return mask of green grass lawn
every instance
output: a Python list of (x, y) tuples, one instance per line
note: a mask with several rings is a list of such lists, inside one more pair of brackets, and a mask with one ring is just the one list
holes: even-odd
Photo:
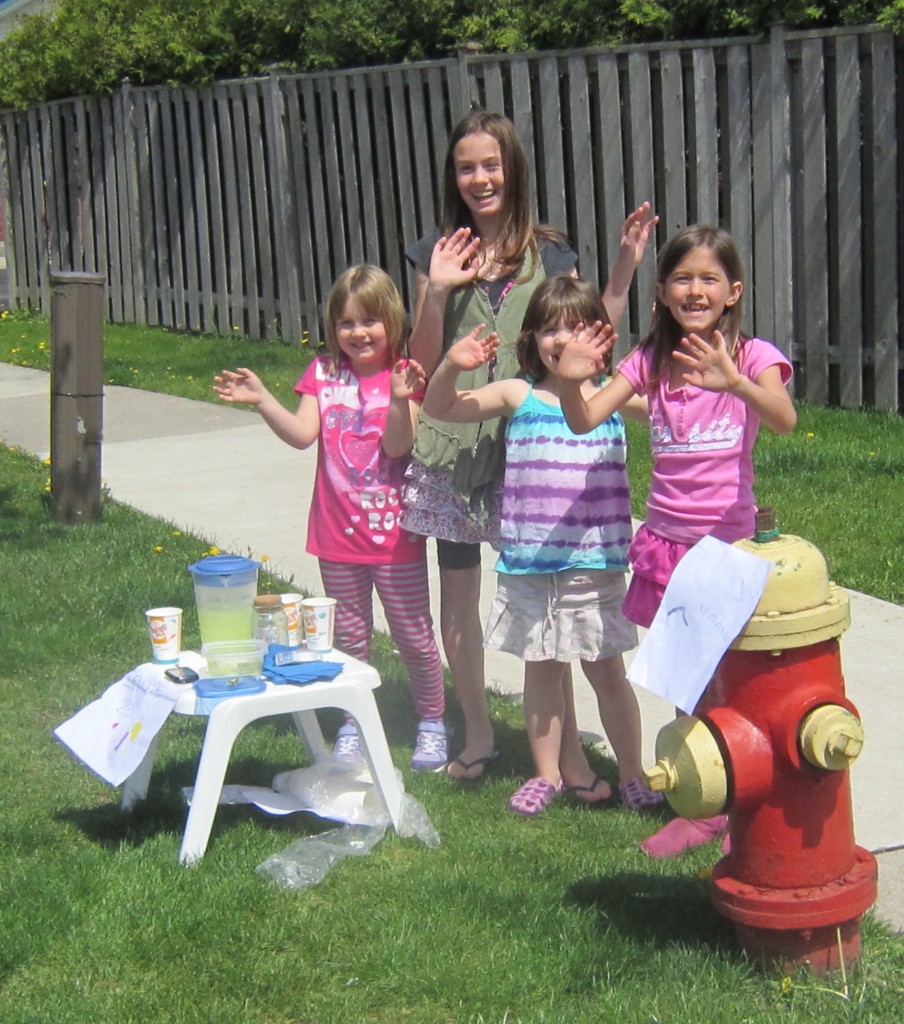
[[(342, 861), (316, 888), (286, 891), (253, 870), (269, 855), (332, 826), (305, 814), (276, 819), (242, 806), (220, 809), (207, 855), (190, 870), (177, 863), (185, 810), (180, 789), (193, 783), (203, 726), (181, 717), (166, 724), (148, 799), (127, 815), (118, 810), (118, 795), (67, 753), (51, 730), (148, 654), (142, 610), (161, 600), (193, 608), (192, 580), (184, 568), (207, 550), (208, 542), (109, 501), (102, 522), (62, 528), (49, 515), (46, 468), (28, 455), (0, 446), (0, 702), (0, 764), (6, 788), (0, 830), (0, 1016), (4, 1024), (221, 1024), (357, 1024), (363, 1022), (430, 1024), (590, 1024), (754, 1024), (899, 1021), (904, 997), (904, 941), (869, 914), (863, 924), (863, 955), (846, 979), (755, 970), (739, 952), (733, 930), (710, 906), (708, 873), (719, 853), (711, 846), (670, 862), (650, 862), (637, 847), (659, 820), (620, 809), (599, 812), (557, 801), (540, 820), (524, 820), (505, 813), (505, 801), (531, 766), (518, 703), (491, 696), (501, 756), (484, 782), (463, 788), (442, 775), (417, 775), (406, 767), (415, 725), (404, 676), (386, 638), (378, 637), (375, 661), (384, 682), (377, 695), (391, 748), (409, 792), (423, 804), (443, 841), (437, 850), (390, 832), (369, 856)], [(777, 506), (783, 530), (803, 534), (823, 548), (836, 581), (900, 603), (903, 422), (896, 417), (804, 408), (799, 430), (787, 438), (764, 437), (757, 456), (760, 500)], [(209, 398), (209, 376), (223, 365), (248, 364), (290, 392), (310, 355), (303, 349), (222, 339), (189, 339), (139, 328), (106, 331), (107, 358), (137, 370), (143, 386)], [(251, 726), (239, 737), (226, 781), (268, 785), (276, 773), (299, 765), (298, 744), (288, 723), (280, 719)], [(0, 319), (0, 362), (46, 358), (46, 322)], [(643, 432), (633, 434), (632, 479), (640, 513), (646, 488)], [(615, 765), (593, 752), (596, 769), (612, 779)], [(197, 647), (196, 621), (188, 617), (185, 645)]]

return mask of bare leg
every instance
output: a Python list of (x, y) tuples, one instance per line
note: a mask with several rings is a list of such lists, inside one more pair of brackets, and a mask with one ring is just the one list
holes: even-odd
[(582, 661), (583, 669), (596, 695), (601, 722), (618, 764), (619, 780), (623, 783), (642, 774), (642, 734), (641, 717), (636, 696), (625, 674), (623, 659), (620, 654), (594, 662)]
[(559, 785), (561, 778), (559, 763), (562, 751), (562, 742), (569, 702), (566, 698), (566, 692), (571, 690), (570, 670), (568, 665), (553, 661), (525, 662), (525, 671), (523, 704), (526, 730), (537, 776), (542, 777), (555, 786)]
[(564, 681), (563, 690), (565, 705), (560, 766), (562, 778), (569, 787), (576, 791), (575, 795), (586, 802), (593, 803), (608, 800), (612, 793), (611, 787), (605, 780), (598, 778), (588, 762), (580, 737), (576, 719), (571, 669), (569, 665), (567, 675)]
[(461, 779), (478, 778), (486, 767), (480, 763), (468, 769), (462, 767), (493, 753), (493, 732), (486, 705), (483, 640), (483, 633), (479, 609), (481, 573), (480, 566), (467, 569), (440, 569), (440, 627), (445, 654), (449, 665), (456, 694), (463, 714), (465, 727), (464, 747), (457, 759), (450, 762), (447, 771), (451, 776)]

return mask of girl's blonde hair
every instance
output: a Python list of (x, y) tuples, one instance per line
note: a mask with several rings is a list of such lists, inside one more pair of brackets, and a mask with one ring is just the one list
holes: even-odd
[(448, 236), (460, 227), (469, 227), (477, 234), (470, 210), (462, 198), (458, 188), (454, 149), (463, 138), (477, 134), (488, 134), (499, 146), (505, 189), (498, 233), (493, 245), (496, 262), (509, 271), (515, 271), (520, 267), (528, 248), (538, 260), (538, 240), (550, 239), (564, 245), (563, 235), (546, 227), (531, 224), (528, 161), (514, 124), (501, 113), (474, 111), (465, 116), (454, 128), (449, 138), (443, 170), (443, 233)]
[(598, 289), (588, 282), (566, 275), (555, 275), (541, 283), (533, 293), (526, 309), (520, 333), (516, 342), (516, 353), (521, 374), (537, 381), (543, 380), (547, 375), (547, 368), (541, 358), (536, 339), (536, 333), (546, 327), (562, 322), (570, 328), (582, 323), (588, 326), (598, 321), (608, 325), (610, 321), (601, 299)]
[[(735, 243), (730, 234), (722, 229), (704, 225), (697, 224), (687, 226), (669, 239), (658, 255), (656, 285), (664, 287), (670, 275), (685, 256), (695, 248), (708, 248), (724, 271), (730, 282), (743, 282), (743, 265)], [(652, 374), (654, 381), (667, 374), (672, 353), (678, 346), (684, 332), (672, 315), (666, 303), (660, 301), (657, 294), (654, 304), (651, 331), (640, 347), (645, 348), (652, 346)], [(716, 327), (723, 335), (731, 358), (736, 360), (739, 346), (746, 338), (741, 329), (741, 295), (735, 302), (725, 307)]]
[(359, 264), (348, 269), (338, 277), (327, 296), (325, 314), (326, 342), (330, 358), (331, 370), (335, 371), (342, 355), (337, 339), (336, 326), (347, 306), (351, 304), (359, 314), (376, 318), (382, 322), (387, 336), (390, 365), (402, 355), (407, 337), (407, 316), (401, 296), (395, 284), (386, 272), (376, 266), (368, 264)]

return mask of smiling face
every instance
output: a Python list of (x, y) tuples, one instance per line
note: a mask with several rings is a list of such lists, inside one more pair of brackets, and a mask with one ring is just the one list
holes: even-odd
[(569, 323), (562, 317), (555, 322), (547, 323), (534, 332), (535, 343), (540, 360), (549, 374), (556, 375), (561, 352), (572, 336), (575, 328), (575, 323)]
[(354, 373), (358, 376), (367, 376), (377, 372), (387, 366), (391, 359), (391, 354), (385, 325), (381, 319), (362, 309), (353, 301), (349, 300), (342, 307), (335, 323), (335, 335), (339, 348), (350, 360)]
[(697, 246), (686, 253), (662, 282), (656, 285), (657, 300), (667, 307), (684, 334), (694, 333), (709, 340), (725, 309), (737, 303), (743, 290), (742, 282), (730, 280), (722, 264), (709, 246)]
[(502, 213), (505, 199), (505, 180), (501, 150), (498, 141), (487, 133), (480, 132), (463, 136), (455, 145), (453, 155), (456, 183), (462, 200), (468, 208), (479, 231), (485, 233), (488, 226), (494, 225)]

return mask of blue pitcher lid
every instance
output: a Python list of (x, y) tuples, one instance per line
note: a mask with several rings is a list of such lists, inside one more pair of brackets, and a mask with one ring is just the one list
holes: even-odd
[(207, 556), (190, 566), (187, 570), (198, 575), (223, 576), (252, 571), (260, 568), (261, 563), (244, 557), (226, 554)]

